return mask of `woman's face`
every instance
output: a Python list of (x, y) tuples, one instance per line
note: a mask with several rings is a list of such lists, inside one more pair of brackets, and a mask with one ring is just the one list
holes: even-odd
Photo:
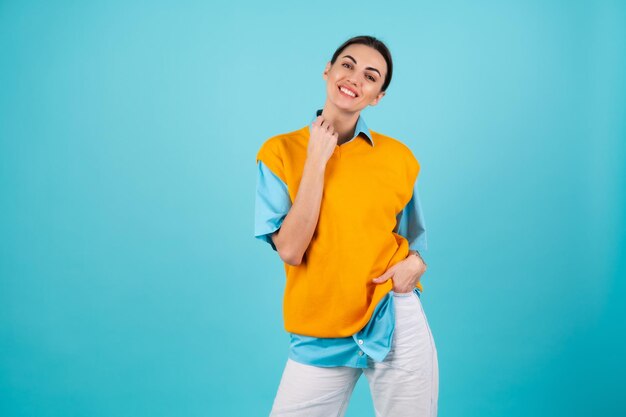
[[(384, 82), (387, 70), (386, 62), (382, 55), (374, 48), (361, 44), (351, 44), (341, 52), (333, 65), (328, 62), (322, 77), (327, 81), (327, 100), (331, 101), (336, 107), (352, 112), (357, 112), (370, 105), (375, 106), (385, 93), (380, 91)], [(348, 92), (341, 91), (342, 86), (353, 92), (354, 97)]]

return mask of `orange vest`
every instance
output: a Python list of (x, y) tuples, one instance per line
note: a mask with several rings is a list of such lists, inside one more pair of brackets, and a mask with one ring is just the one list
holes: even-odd
[[(370, 130), (374, 146), (360, 135), (348, 142), (336, 147), (326, 166), (323, 194), (317, 226), (300, 265), (294, 266), (285, 263), (286, 281), (283, 303), (284, 326), (287, 332), (316, 337), (348, 337), (362, 329), (370, 319), (377, 304), (394, 287), (391, 279), (381, 285), (370, 282), (408, 255), (409, 245), (407, 239), (393, 231), (396, 226), (396, 217), (410, 200), (420, 167), (411, 150), (400, 141)], [(306, 158), (309, 135), (309, 125), (298, 130), (269, 138), (261, 147), (256, 157), (287, 185), (292, 205), (297, 194)], [(415, 286), (421, 291), (423, 286), (419, 283)]]

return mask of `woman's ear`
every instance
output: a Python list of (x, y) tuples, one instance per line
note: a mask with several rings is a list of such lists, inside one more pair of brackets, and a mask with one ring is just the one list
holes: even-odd
[(371, 106), (375, 106), (382, 98), (385, 94), (385, 91), (381, 91), (376, 97), (370, 104)]
[(329, 69), (330, 71), (331, 65), (330, 61), (329, 61), (326, 66), (323, 73), (323, 79), (326, 80), (327, 80)]

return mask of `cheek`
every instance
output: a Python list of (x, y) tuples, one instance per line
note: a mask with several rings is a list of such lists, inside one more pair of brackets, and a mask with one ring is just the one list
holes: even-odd
[(365, 91), (364, 92), (364, 97), (365, 97), (370, 100), (375, 99), (378, 93), (378, 88), (377, 86), (375, 87), (369, 88)]

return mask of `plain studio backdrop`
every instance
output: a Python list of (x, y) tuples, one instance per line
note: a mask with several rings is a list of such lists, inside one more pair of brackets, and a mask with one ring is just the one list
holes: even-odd
[[(626, 416), (626, 303), (622, 300), (626, 289), (626, 3), (618, 1), (330, 2), (143, 2), (9, 1), (0, 1), (0, 415), (9, 417), (268, 416), (287, 356), (289, 339), (282, 322), (284, 268), (276, 252), (253, 236), (257, 150), (268, 137), (305, 127), (325, 99), (324, 66), (340, 43), (353, 35), (372, 34), (387, 43), (395, 61), (392, 83), (380, 104), (362, 111), (370, 128), (398, 139), (411, 148), (422, 167), (418, 181), (428, 236), (422, 300), (438, 347), (440, 370), (440, 417)], [(374, 416), (366, 379), (361, 377), (346, 415)]]

